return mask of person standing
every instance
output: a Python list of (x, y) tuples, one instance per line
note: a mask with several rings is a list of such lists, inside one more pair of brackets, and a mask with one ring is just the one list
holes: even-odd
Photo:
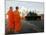
[(14, 13), (15, 15), (15, 32), (20, 32), (21, 30), (22, 24), (21, 23), (21, 19), (19, 9), (18, 5), (15, 9)]
[(7, 22), (7, 26), (8, 32), (14, 32), (14, 12), (12, 7), (10, 7), (8, 13), (7, 12), (8, 17)]

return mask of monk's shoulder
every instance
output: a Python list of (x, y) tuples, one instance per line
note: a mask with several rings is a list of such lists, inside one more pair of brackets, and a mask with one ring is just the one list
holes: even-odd
[(7, 14), (8, 16), (10, 13), (10, 11), (8, 11)]

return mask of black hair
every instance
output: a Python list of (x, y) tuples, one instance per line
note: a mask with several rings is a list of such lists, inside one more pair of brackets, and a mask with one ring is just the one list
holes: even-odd
[(18, 5), (16, 8), (17, 9), (19, 9)]
[(12, 7), (9, 8), (12, 9)]

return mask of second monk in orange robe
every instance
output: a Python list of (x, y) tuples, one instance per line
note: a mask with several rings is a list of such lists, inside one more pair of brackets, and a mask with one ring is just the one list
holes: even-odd
[(21, 19), (20, 14), (18, 10), (19, 8), (17, 6), (15, 12), (14, 10), (15, 18), (15, 32), (20, 32), (21, 28)]

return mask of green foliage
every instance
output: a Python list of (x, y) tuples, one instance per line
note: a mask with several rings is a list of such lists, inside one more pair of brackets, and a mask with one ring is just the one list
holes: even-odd
[(30, 16), (37, 16), (37, 14), (33, 12), (30, 11), (27, 15)]

